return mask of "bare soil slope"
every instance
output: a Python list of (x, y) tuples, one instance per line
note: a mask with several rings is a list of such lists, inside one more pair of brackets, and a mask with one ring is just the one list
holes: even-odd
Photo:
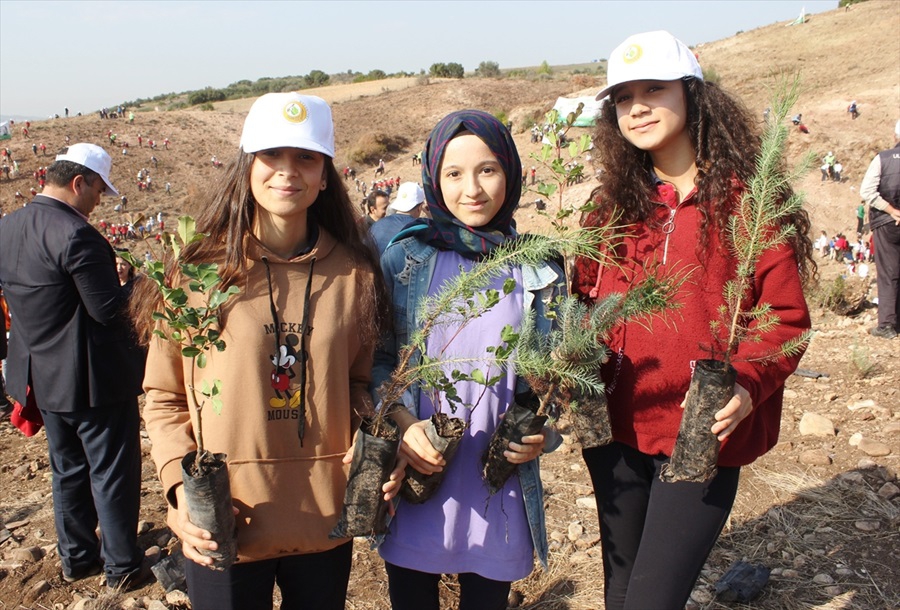
[[(788, 381), (781, 444), (751, 467), (745, 468), (734, 513), (694, 592), (691, 608), (840, 609), (886, 609), (900, 607), (900, 500), (896, 474), (900, 452), (900, 344), (871, 338), (866, 332), (875, 319), (872, 303), (854, 317), (838, 316), (817, 306), (813, 293), (809, 296), (817, 334), (800, 366), (821, 375), (816, 379), (794, 376)], [(900, 2), (874, 1), (813, 16), (804, 26), (771, 25), (698, 47), (701, 65), (716, 70), (724, 86), (739, 93), (762, 121), (771, 74), (801, 71), (804, 89), (799, 108), (811, 133), (792, 132), (790, 154), (834, 152), (845, 167), (844, 183), (821, 183), (816, 169), (803, 182), (815, 231), (854, 231), (858, 184), (873, 153), (891, 145), (891, 130), (900, 113)], [(138, 110), (134, 124), (89, 116), (33, 123), (28, 141), (18, 133), (5, 143), (21, 166), (18, 178), (0, 178), (0, 200), (4, 213), (21, 206), (35, 182), (31, 173), (53, 158), (31, 153), (31, 143), (45, 143), (51, 152), (61, 147), (66, 139), (108, 144), (107, 131), (115, 133), (113, 181), (129, 199), (123, 213), (114, 212), (112, 198), (93, 214), (93, 221), (123, 222), (136, 215), (164, 212), (168, 221), (195, 208), (201, 194), (223, 174), (209, 162), (214, 155), (226, 163), (237, 146), (242, 122), (252, 100), (218, 103), (214, 112)], [(434, 81), (424, 86), (413, 79), (318, 89), (334, 106), (339, 168), (348, 163), (342, 155), (372, 131), (405, 138), (409, 146), (385, 160), (388, 175), (420, 181), (420, 168), (411, 166), (410, 155), (419, 151), (430, 128), (446, 113), (466, 106), (508, 113), (525, 166), (534, 165), (526, 124), (550, 108), (557, 96), (589, 93), (583, 78), (556, 75), (547, 79)], [(0, 609), (73, 608), (82, 597), (95, 598), (103, 591), (99, 577), (68, 586), (59, 576), (45, 438), (24, 439), (8, 422), (0, 422)], [(550, 569), (515, 584), (519, 608), (589, 610), (603, 608), (598, 526), (588, 478), (577, 445), (568, 437), (565, 446), (542, 461), (551, 546)], [(773, 568), (773, 578), (761, 598), (750, 607), (714, 601), (713, 584), (735, 560), (741, 558)], [(388, 609), (384, 571), (377, 556), (358, 540), (347, 608)], [(152, 556), (171, 547), (160, 488), (148, 455), (144, 464), (141, 544)], [(147, 608), (165, 598), (161, 586), (153, 583), (124, 599), (107, 598), (105, 607)], [(517, 220), (523, 230), (541, 230), (546, 221), (530, 205), (535, 195), (527, 194)], [(829, 418), (834, 430), (810, 435), (799, 423), (807, 413)], [(825, 284), (846, 270), (842, 265), (824, 259), (819, 267)], [(587, 182), (568, 191), (567, 202), (581, 203), (594, 185)], [(150, 169), (154, 190), (137, 191), (137, 171)], [(456, 585), (448, 580), (442, 594), (450, 608), (455, 603)], [(852, 122), (845, 108), (855, 98), (862, 116)], [(361, 178), (372, 181), (374, 168), (356, 167)], [(171, 598), (166, 607), (181, 608), (183, 603)], [(159, 144), (152, 152), (146, 146), (150, 138)]]

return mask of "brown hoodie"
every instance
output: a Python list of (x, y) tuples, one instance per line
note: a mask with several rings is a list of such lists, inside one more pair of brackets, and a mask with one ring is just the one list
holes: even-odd
[[(350, 446), (360, 415), (371, 408), (367, 390), (371, 370), (373, 346), (362, 343), (364, 321), (358, 305), (373, 280), (371, 272), (354, 264), (348, 250), (321, 228), (315, 246), (308, 252), (287, 261), (266, 250), (254, 237), (247, 238), (248, 274), (240, 293), (225, 307), (223, 338), (227, 345), (225, 352), (209, 352), (206, 368), (194, 370), (193, 386), (201, 388), (204, 380), (221, 379), (223, 408), (218, 416), (208, 406), (203, 412), (203, 433), (206, 449), (227, 454), (233, 498), (238, 510), (238, 561), (249, 561), (328, 550), (345, 541), (327, 539), (340, 514), (348, 470), (340, 461)], [(151, 453), (170, 504), (174, 501), (174, 489), (181, 481), (180, 460), (196, 447), (192, 423), (197, 415), (187, 396), (186, 385), (191, 383), (191, 361), (182, 357), (177, 347), (156, 339), (150, 345), (144, 382), (147, 398), (143, 414), (153, 447)], [(306, 340), (306, 395), (301, 397), (302, 362), (300, 340), (310, 268), (313, 261)], [(300, 403), (305, 403), (305, 429), (300, 439)], [(178, 534), (174, 508), (170, 505), (168, 524)], [(278, 350), (272, 303), (278, 319)], [(270, 292), (264, 257), (272, 276)]]

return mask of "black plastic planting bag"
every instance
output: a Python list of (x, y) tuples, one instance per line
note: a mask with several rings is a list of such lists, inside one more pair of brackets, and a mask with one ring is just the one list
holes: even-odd
[(190, 452), (182, 459), (182, 475), (184, 486), (184, 491), (191, 523), (210, 532), (218, 547), (216, 551), (200, 550), (201, 554), (213, 558), (214, 562), (211, 567), (217, 570), (228, 569), (235, 561), (237, 547), (233, 506), (225, 453), (205, 454), (202, 467), (203, 472), (198, 473), (195, 460), (197, 452)]
[(715, 422), (715, 414), (724, 407), (734, 394), (734, 385), (736, 378), (736, 372), (734, 368), (719, 360), (698, 360), (695, 365), (687, 400), (670, 462), (661, 468), (660, 479), (665, 482), (704, 482), (715, 476), (720, 444), (716, 435), (710, 431)]
[(446, 464), (443, 470), (429, 475), (421, 473), (411, 466), (407, 466), (403, 483), (400, 492), (401, 497), (406, 501), (412, 504), (421, 504), (430, 498), (440, 486), (449, 465), (459, 446), (466, 428), (465, 420), (450, 417), (443, 413), (438, 413), (433, 415), (425, 429), (426, 436), (434, 448), (443, 455)]
[(342, 511), (340, 519), (329, 535), (331, 539), (364, 536), (372, 536), (387, 533), (387, 518), (388, 503), (383, 500), (382, 486), (388, 479), (394, 467), (400, 440), (399, 429), (393, 421), (386, 417), (380, 418), (377, 429), (374, 418), (366, 417), (361, 424), (356, 439)]
[(598, 447), (608, 444), (613, 440), (607, 400), (605, 393), (585, 395), (572, 390), (572, 397), (575, 402), (568, 411), (573, 430), (583, 449)]
[(513, 403), (507, 411), (491, 438), (487, 450), (482, 459), (484, 465), (483, 476), (489, 487), (492, 495), (501, 489), (509, 478), (516, 471), (517, 465), (509, 462), (503, 454), (510, 442), (520, 443), (523, 437), (540, 433), (547, 420), (547, 416), (538, 416), (530, 408)]

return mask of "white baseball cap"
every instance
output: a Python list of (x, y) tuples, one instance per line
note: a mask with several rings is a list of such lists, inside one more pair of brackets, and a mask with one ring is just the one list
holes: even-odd
[(595, 98), (599, 100), (609, 95), (613, 88), (626, 82), (642, 80), (674, 81), (690, 76), (703, 81), (703, 73), (693, 52), (682, 42), (668, 32), (660, 30), (633, 35), (614, 49), (609, 58), (607, 69), (607, 85)]
[(414, 182), (404, 182), (399, 186), (396, 198), (390, 203), (389, 208), (398, 212), (408, 212), (425, 201), (425, 194), (423, 188)]
[(321, 98), (292, 92), (284, 93), (268, 93), (258, 98), (253, 104), (244, 123), (240, 144), (244, 152), (251, 153), (274, 148), (285, 147), (301, 148), (322, 153), (332, 158), (334, 157), (334, 128), (331, 110), (327, 103)]
[(65, 152), (57, 155), (55, 161), (68, 161), (79, 164), (97, 173), (102, 179), (106, 186), (105, 194), (113, 196), (118, 196), (119, 192), (112, 184), (109, 177), (112, 165), (112, 160), (109, 154), (101, 147), (93, 144), (85, 143), (77, 143), (68, 147)]

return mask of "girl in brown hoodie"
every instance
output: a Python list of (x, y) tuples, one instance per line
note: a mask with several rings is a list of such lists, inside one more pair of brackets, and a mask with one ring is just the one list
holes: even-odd
[[(374, 345), (385, 310), (384, 290), (377, 262), (358, 231), (350, 201), (334, 165), (333, 122), (329, 106), (319, 98), (292, 93), (265, 94), (254, 103), (245, 122), (239, 150), (222, 183), (198, 218), (197, 229), (209, 237), (185, 250), (181, 258), (188, 262), (218, 262), (224, 286), (236, 285), (241, 291), (222, 308), (222, 336), (228, 348), (209, 354), (205, 368), (193, 370), (196, 387), (209, 380), (222, 379), (222, 415), (204, 412), (203, 436), (207, 450), (226, 453), (237, 520), (238, 561), (223, 572), (205, 568), (212, 562), (197, 550), (217, 548), (209, 533), (191, 524), (183, 497), (180, 467), (182, 456), (195, 449), (193, 406), (187, 397), (193, 362), (181, 356), (179, 347), (156, 339), (150, 342), (144, 387), (148, 395), (143, 417), (153, 445), (152, 453), (169, 505), (169, 524), (182, 540), (189, 593), (194, 610), (271, 608), (274, 584), (280, 585), (283, 608), (343, 609), (351, 562), (352, 542), (327, 538), (340, 516), (348, 469), (342, 461), (351, 446), (360, 416), (372, 407), (367, 393)], [(402, 473), (399, 467), (384, 489), (386, 500), (395, 495)], [(138, 321), (149, 331), (150, 319), (146, 303)]]

